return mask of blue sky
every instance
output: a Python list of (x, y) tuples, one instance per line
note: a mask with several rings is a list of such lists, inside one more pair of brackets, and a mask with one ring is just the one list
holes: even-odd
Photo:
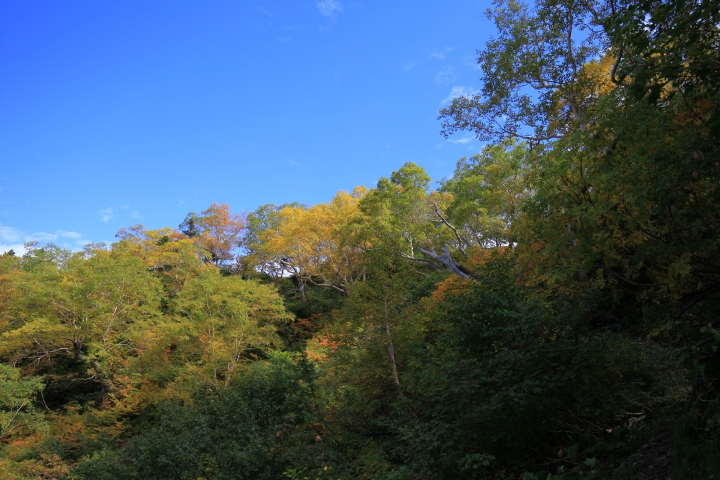
[(141, 223), (149, 228), (178, 225), (190, 211), (203, 211), (213, 202), (230, 204), (234, 212), (251, 211), (265, 203), (299, 202), (309, 204), (327, 201), (339, 190), (350, 190), (357, 185), (373, 185), (409, 160), (423, 166), (436, 181), (451, 174), (457, 159), (477, 153), (481, 146), (470, 134), (443, 139), (437, 112), (453, 95), (480, 88), (476, 54), (494, 31), (484, 14), (489, 1), (403, 1), (308, 0), (103, 2), (73, 0), (62, 2), (6, 0), (0, 6), (0, 252), (34, 239), (76, 249), (86, 242), (111, 242), (119, 228)]

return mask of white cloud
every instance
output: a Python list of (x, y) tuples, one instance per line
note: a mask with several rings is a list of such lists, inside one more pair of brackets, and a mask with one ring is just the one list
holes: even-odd
[(449, 94), (446, 98), (441, 101), (442, 106), (443, 105), (451, 103), (453, 99), (460, 97), (471, 97), (479, 92), (479, 90), (468, 88), (470, 87), (458, 86), (454, 86)]
[(463, 63), (467, 66), (473, 69), (477, 70), (481, 70), (481, 67), (477, 60), (477, 58), (478, 57), (469, 55), (463, 58)]
[(138, 211), (137, 210), (133, 210), (130, 215), (131, 218), (136, 219), (140, 219), (142, 218), (142, 214)]
[(59, 239), (63, 239), (63, 238), (75, 240), (82, 238), (82, 235), (76, 232), (60, 230), (55, 233), (40, 232), (36, 232), (25, 236), (25, 241), (28, 242), (32, 241), (49, 242), (55, 242)]
[(403, 68), (406, 71), (408, 71), (415, 67), (417, 65), (416, 62), (409, 62), (404, 65)]
[(106, 222), (113, 218), (117, 210), (111, 207), (108, 207), (108, 208), (100, 210), (100, 215), (102, 222)]
[(331, 17), (338, 13), (342, 11), (342, 7), (340, 3), (334, 0), (324, 0), (316, 2), (316, 5), (322, 15), (329, 17)]
[(443, 60), (446, 58), (447, 54), (453, 51), (453, 47), (447, 47), (444, 49), (437, 49), (433, 50), (430, 54), (430, 58), (441, 60)]
[(59, 237), (55, 234), (43, 232), (35, 232), (25, 237), (26, 242), (34, 241), (45, 242), (54, 242)]
[(454, 70), (451, 66), (447, 66), (441, 71), (435, 74), (435, 79), (436, 83), (447, 86), (455, 80), (456, 76)]
[(439, 150), (443, 149), (444, 145), (441, 143), (439, 143), (435, 145), (435, 149), (438, 150)]
[(8, 244), (0, 243), (0, 254), (8, 253), (11, 249), (16, 256), (23, 256), (26, 252), (25, 248), (23, 244)]
[(21, 232), (13, 227), (5, 226), (0, 223), (0, 242), (4, 243), (11, 242), (17, 242), (21, 240), (22, 234)]
[(284, 162), (289, 164), (292, 165), (297, 166), (301, 166), (301, 164), (292, 160), (288, 159), (285, 159)]
[(462, 138), (453, 139), (449, 139), (447, 140), (451, 143), (458, 144), (467, 144), (473, 141), (475, 139), (472, 137), (464, 137)]
[(21, 256), (27, 253), (23, 243), (31, 242), (52, 243), (57, 243), (60, 247), (75, 250), (79, 249), (88, 241), (81, 238), (82, 234), (72, 231), (59, 230), (54, 233), (42, 232), (36, 232), (28, 234), (16, 228), (0, 224), (0, 254), (8, 251), (12, 249), (16, 255)]

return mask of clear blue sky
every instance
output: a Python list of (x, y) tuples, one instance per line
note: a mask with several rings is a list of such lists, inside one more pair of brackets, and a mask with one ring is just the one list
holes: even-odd
[(480, 144), (469, 135), (445, 139), (439, 133), (438, 109), (455, 93), (476, 90), (479, 86), (476, 52), (494, 32), (484, 13), (489, 1), (264, 0), (252, 1), (56, 1), (6, 0), (0, 4), (0, 252), (34, 239), (76, 249), (86, 242), (110, 242), (119, 228), (141, 223), (149, 228), (178, 225), (189, 211), (202, 211), (213, 202), (230, 204), (234, 212), (251, 211), (264, 203), (300, 202), (310, 204), (328, 201), (336, 191), (363, 185), (370, 187), (409, 160), (423, 166), (436, 181), (451, 174), (458, 158), (479, 152)]

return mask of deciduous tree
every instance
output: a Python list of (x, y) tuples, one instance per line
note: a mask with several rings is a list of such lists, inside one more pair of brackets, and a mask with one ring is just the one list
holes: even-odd
[(193, 212), (189, 214), (180, 226), (182, 232), (205, 248), (209, 254), (204, 259), (207, 263), (211, 263), (217, 266), (225, 264), (234, 259), (234, 252), (240, 246), (242, 233), (245, 226), (244, 216), (230, 213), (230, 205), (213, 203), (207, 210), (202, 211), (200, 215)]

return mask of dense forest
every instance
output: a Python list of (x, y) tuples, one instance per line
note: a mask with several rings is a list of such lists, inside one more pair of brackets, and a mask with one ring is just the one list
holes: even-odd
[(8, 251), (0, 257), (0, 476), (10, 479), (545, 479), (720, 478), (720, 120), (720, 0), (540, 0), (530, 7), (514, 0), (496, 0), (488, 12), (498, 31), (478, 53), (481, 80), (477, 93), (457, 98), (439, 113), (444, 135), (467, 130), (486, 144), (480, 154), (459, 160), (453, 176), (439, 181), (435, 190), (423, 168), (409, 162), (369, 189), (360, 187), (317, 205), (264, 205), (250, 213), (235, 213), (224, 203), (187, 216), (177, 228), (147, 229), (140, 224), (121, 230), (113, 244), (90, 244), (80, 252), (31, 243), (22, 257)]

